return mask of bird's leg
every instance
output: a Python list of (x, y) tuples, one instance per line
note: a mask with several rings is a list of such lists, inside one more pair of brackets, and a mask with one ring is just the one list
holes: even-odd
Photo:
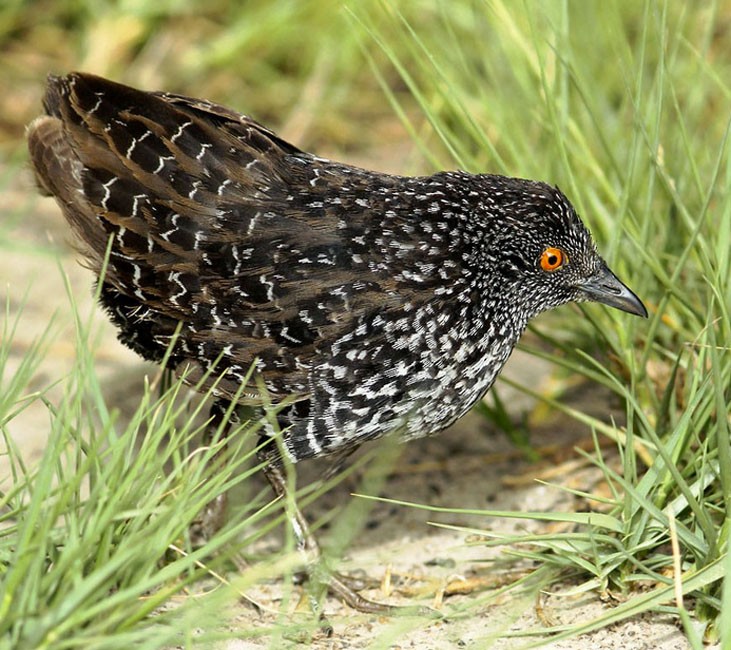
[[(188, 529), (191, 542), (194, 547), (200, 546), (222, 527), (225, 521), (228, 505), (227, 493), (225, 491), (206, 504)], [(212, 463), (218, 463), (226, 447), (226, 439), (230, 432), (232, 425), (238, 422), (238, 416), (235, 409), (230, 410), (230, 402), (222, 399), (214, 402), (210, 409), (208, 423), (203, 434), (202, 445), (221, 444), (221, 448), (214, 457)], [(219, 428), (223, 428), (219, 435)]]
[[(342, 471), (351, 455), (357, 450), (358, 446), (350, 446), (334, 453), (330, 458), (330, 462), (328, 466), (325, 470), (321, 480), (325, 482), (331, 479)], [(366, 589), (369, 584), (378, 584), (378, 581), (371, 579), (364, 575), (350, 575), (337, 572), (333, 576), (348, 587), (353, 591), (358, 592)]]
[[(340, 575), (329, 573), (323, 563), (319, 544), (310, 530), (306, 519), (295, 503), (291, 503), (289, 522), (292, 528), (298, 549), (304, 557), (306, 566), (305, 570), (309, 579), (321, 584), (326, 582), (329, 591), (341, 599), (352, 608), (365, 613), (393, 615), (403, 610), (413, 610), (413, 608), (388, 605), (369, 600), (358, 594)], [(275, 494), (279, 497), (286, 499), (288, 495), (286, 479), (281, 461), (265, 451), (261, 453), (261, 460), (266, 462), (263, 471)], [(313, 601), (313, 607), (316, 612), (320, 605)]]
[(326, 481), (340, 473), (344, 469), (349, 458), (358, 448), (357, 446), (346, 446), (341, 450), (335, 451), (329, 458), (329, 464), (321, 480)]

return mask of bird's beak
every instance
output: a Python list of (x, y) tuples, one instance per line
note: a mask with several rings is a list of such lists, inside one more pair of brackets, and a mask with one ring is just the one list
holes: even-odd
[(589, 279), (579, 285), (585, 299), (603, 304), (646, 318), (648, 313), (641, 300), (627, 286), (622, 283), (606, 265), (602, 265)]

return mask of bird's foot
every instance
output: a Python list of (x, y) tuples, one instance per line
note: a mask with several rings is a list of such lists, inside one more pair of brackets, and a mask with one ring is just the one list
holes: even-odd
[(365, 589), (378, 586), (380, 582), (361, 573), (357, 575), (351, 575), (336, 573), (330, 573), (324, 576), (318, 575), (320, 571), (316, 570), (309, 574), (305, 574), (306, 579), (322, 584), (326, 584), (329, 594), (338, 598), (352, 609), (365, 613), (386, 616), (397, 616), (410, 615), (437, 618), (443, 616), (440, 612), (429, 607), (417, 605), (395, 605), (383, 603), (369, 599), (359, 593)]
[(339, 598), (351, 608), (364, 613), (389, 616), (409, 615), (436, 618), (443, 616), (440, 612), (429, 607), (417, 605), (393, 605), (370, 600), (361, 595), (358, 591), (366, 586), (366, 580), (360, 577), (343, 576), (335, 574), (328, 579), (328, 591), (333, 595)]

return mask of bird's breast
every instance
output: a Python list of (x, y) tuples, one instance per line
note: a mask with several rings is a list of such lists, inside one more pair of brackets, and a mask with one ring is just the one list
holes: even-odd
[(385, 435), (395, 434), (405, 439), (431, 435), (447, 427), (468, 411), (490, 387), (509, 356), (517, 337), (505, 337), (487, 322), (478, 327), (455, 310), (446, 321), (433, 313), (434, 307), (425, 306), (410, 313), (379, 315), (363, 323), (334, 343), (310, 374), (311, 409), (306, 420), (296, 423), (290, 432), (288, 443), (296, 450), (292, 457), (298, 460), (306, 455), (327, 453)]

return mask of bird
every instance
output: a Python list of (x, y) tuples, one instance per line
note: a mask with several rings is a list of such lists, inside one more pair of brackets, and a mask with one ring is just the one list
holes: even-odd
[[(592, 301), (647, 318), (643, 302), (606, 266), (588, 230), (563, 192), (547, 183), (492, 174), (445, 171), (423, 176), (402, 176), (363, 169), (305, 152), (249, 117), (209, 101), (166, 92), (147, 92), (83, 72), (48, 77), (43, 113), (26, 130), (30, 159), (40, 191), (55, 198), (77, 238), (82, 256), (98, 278), (100, 301), (118, 331), (120, 341), (149, 361), (163, 363), (190, 384), (216, 394), (211, 422), (220, 423), (233, 405), (276, 406), (276, 424), (262, 428), (265, 444), (260, 452), (265, 474), (277, 496), (287, 495), (284, 465), (322, 456), (343, 457), (366, 442), (391, 434), (404, 441), (441, 432), (463, 416), (489, 390), (533, 316), (570, 302)], [(364, 599), (333, 573), (329, 587), (355, 609), (391, 612), (390, 606)], [(291, 522), (302, 552), (317, 551), (317, 544), (296, 507)], [(218, 522), (224, 503), (211, 504), (209, 517)]]

